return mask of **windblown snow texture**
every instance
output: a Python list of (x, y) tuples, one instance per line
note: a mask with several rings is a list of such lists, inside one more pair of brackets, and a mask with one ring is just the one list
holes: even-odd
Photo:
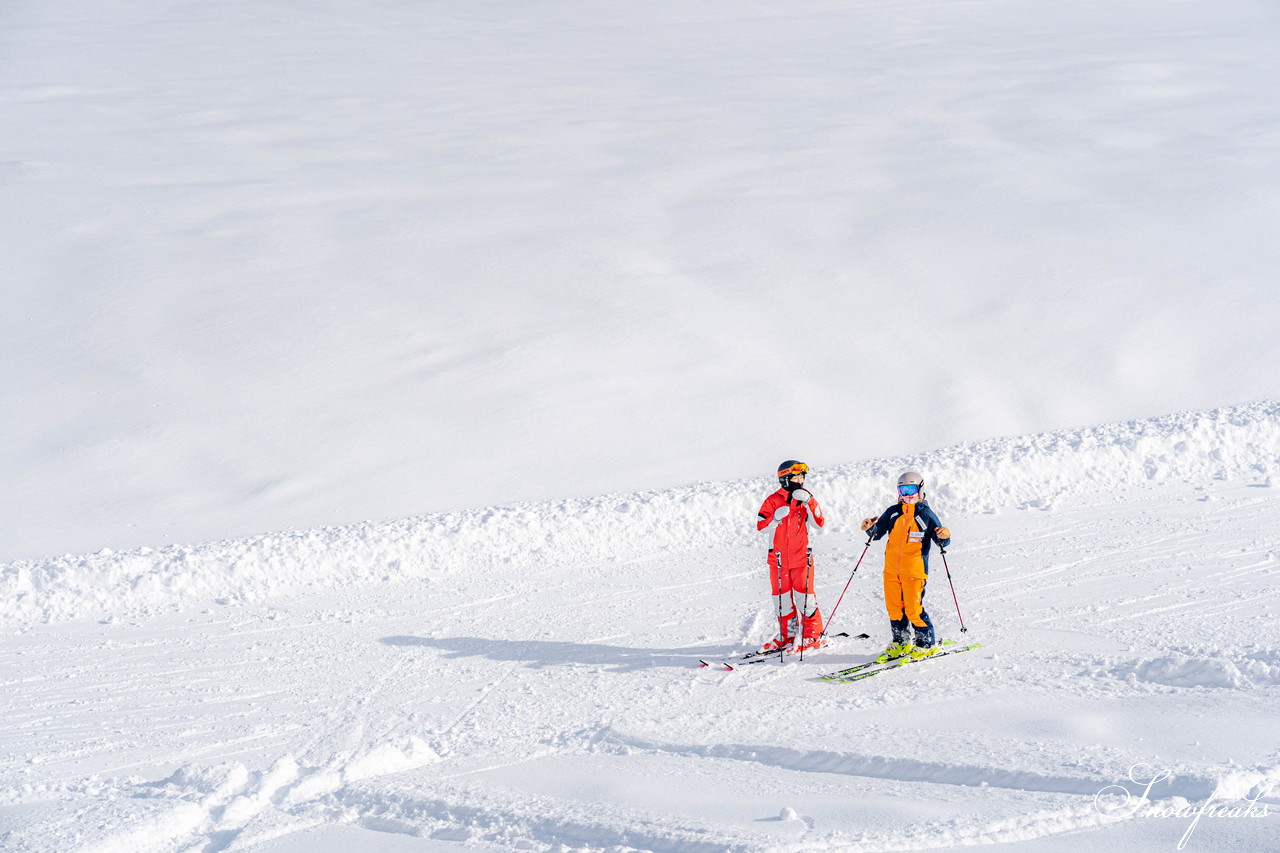
[(0, 560), (230, 538), (430, 512), (650, 489), (749, 476), (794, 455), (821, 465), (1280, 397), (1280, 301), (1275, 298), (1280, 210), (1280, 78), (1274, 60), (1279, 28), (1271, 2), (936, 0), (538, 0), (234, 0), (186, 4), (165, 0), (14, 0), (0, 5), (0, 296)]

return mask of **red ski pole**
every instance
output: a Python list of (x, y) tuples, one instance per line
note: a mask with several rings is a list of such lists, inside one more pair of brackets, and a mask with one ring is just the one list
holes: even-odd
[(826, 621), (822, 635), (824, 637), (833, 621), (835, 613), (837, 612), (841, 602), (859, 568), (861, 563), (867, 552), (872, 541), (872, 537), (869, 535), (866, 545), (856, 564), (854, 569), (841, 594)]
[(961, 627), (961, 633), (967, 632), (967, 627), (965, 627), (963, 619), (951, 576), (949, 570), (946, 558), (946, 550), (940, 546), (939, 550), (942, 555), (945, 569), (951, 589)]

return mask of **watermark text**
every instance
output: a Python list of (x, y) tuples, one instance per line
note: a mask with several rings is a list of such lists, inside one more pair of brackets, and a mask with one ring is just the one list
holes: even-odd
[(1138, 817), (1169, 819), (1176, 818), (1190, 821), (1177, 846), (1177, 850), (1184, 850), (1203, 819), (1244, 819), (1269, 817), (1270, 805), (1258, 802), (1270, 793), (1271, 783), (1255, 786), (1249, 795), (1233, 799), (1225, 799), (1219, 786), (1203, 803), (1191, 804), (1177, 797), (1177, 805), (1161, 804), (1152, 801), (1153, 789), (1172, 778), (1173, 772), (1146, 764), (1137, 764), (1129, 769), (1129, 781), (1137, 785), (1142, 792), (1136, 796), (1127, 786), (1121, 784), (1109, 785), (1095, 794), (1094, 807), (1103, 816), (1119, 819)]

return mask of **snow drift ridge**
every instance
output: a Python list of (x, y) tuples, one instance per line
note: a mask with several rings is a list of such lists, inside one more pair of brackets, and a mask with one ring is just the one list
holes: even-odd
[[(719, 548), (758, 542), (752, 522), (760, 498), (773, 485), (770, 477), (702, 484), (656, 491), (514, 505), (266, 535), (237, 540), (15, 562), (0, 567), (3, 617), (12, 622), (55, 621), (217, 600), (253, 601), (291, 590), (377, 583), (408, 577), (436, 577), (459, 571), (512, 571), (533, 558), (571, 565), (600, 564), (661, 550)], [(1126, 490), (1154, 482), (1249, 478), (1270, 486), (1280, 462), (1280, 401), (1264, 402), (1024, 437), (992, 439), (916, 455), (817, 468), (811, 480), (835, 531), (853, 532), (858, 519), (881, 509), (892, 499), (890, 485), (903, 468), (923, 471), (932, 503), (948, 516), (1013, 509), (1043, 508), (1065, 499), (1116, 500)]]

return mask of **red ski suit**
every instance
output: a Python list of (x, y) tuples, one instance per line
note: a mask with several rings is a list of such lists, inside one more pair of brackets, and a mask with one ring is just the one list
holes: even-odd
[(822, 633), (822, 622), (813, 587), (813, 564), (807, 528), (810, 522), (819, 527), (825, 526), (825, 518), (816, 498), (804, 503), (791, 499), (787, 490), (780, 489), (766, 497), (758, 513), (757, 530), (762, 531), (773, 522), (774, 514), (780, 507), (789, 507), (789, 513), (776, 524), (768, 560), (771, 588), (782, 637), (791, 637), (791, 621), (797, 617), (797, 609), (802, 619), (804, 638), (816, 637)]

